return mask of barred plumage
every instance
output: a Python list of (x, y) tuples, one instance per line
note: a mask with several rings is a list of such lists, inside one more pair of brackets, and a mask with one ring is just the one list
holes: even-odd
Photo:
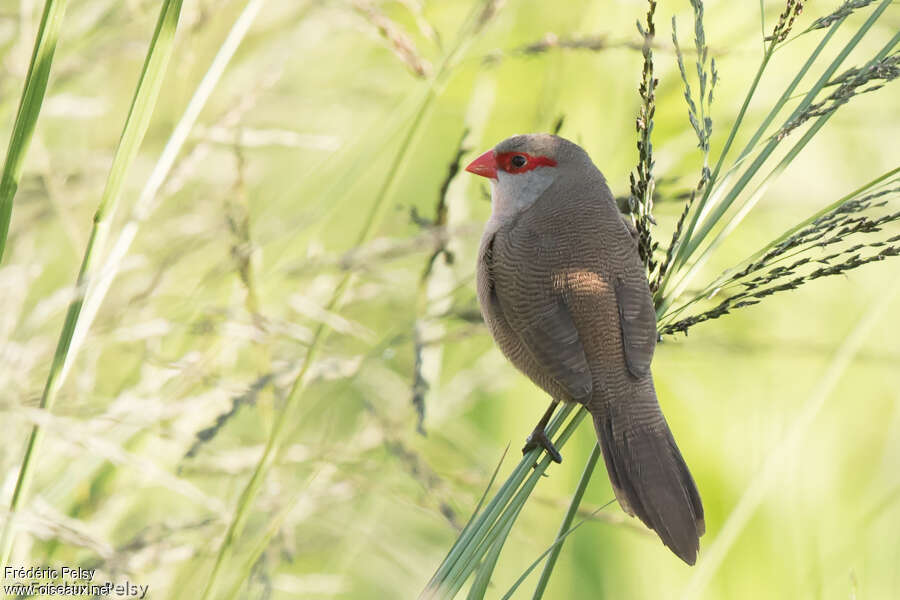
[(656, 531), (664, 543), (688, 564), (694, 564), (705, 525), (699, 494), (658, 405), (649, 367), (657, 338), (655, 314), (646, 275), (633, 238), (623, 221), (603, 177), (580, 146), (552, 135), (527, 135), (511, 137), (496, 146), (495, 154), (521, 151), (532, 157), (547, 157), (557, 164), (521, 173), (495, 172), (493, 212), (482, 239), (478, 262), (478, 294), (483, 316), (499, 347), (514, 365), (556, 400), (582, 403), (592, 415), (615, 494), (622, 508)]

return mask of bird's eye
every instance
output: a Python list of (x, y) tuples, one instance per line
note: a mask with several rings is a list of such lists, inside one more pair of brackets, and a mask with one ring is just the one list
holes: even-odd
[(522, 155), (514, 155), (511, 159), (511, 165), (516, 168), (521, 168), (527, 163), (527, 159)]

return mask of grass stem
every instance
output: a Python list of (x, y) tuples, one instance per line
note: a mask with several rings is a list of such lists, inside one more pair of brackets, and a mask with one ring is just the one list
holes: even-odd
[(601, 447), (596, 443), (585, 465), (580, 479), (559, 529), (557, 536), (557, 543), (550, 552), (532, 598), (536, 600), (540, 600), (543, 596), (558, 557), (561, 551), (564, 538), (570, 530), (571, 526), (588, 484), (595, 470), (596, 465), (601, 454)]
[[(78, 275), (73, 298), (69, 304), (64, 324), (41, 397), (40, 408), (51, 411), (63, 379), (61, 375), (72, 358), (70, 351), (71, 341), (80, 316), (86, 290), (94, 275), (93, 262), (98, 252), (102, 250), (108, 232), (109, 222), (117, 207), (124, 179), (136, 155), (148, 127), (172, 50), (182, 4), (181, 0), (166, 0), (162, 5), (139, 80), (119, 143), (115, 153), (102, 197), (94, 217), (93, 226)], [(8, 564), (14, 535), (14, 518), (28, 492), (33, 471), (32, 464), (38, 451), (43, 429), (34, 424), (30, 434), (10, 505), (10, 513), (0, 538), (0, 564)]]
[(67, 4), (67, 0), (46, 0), (25, 81), (0, 179), (0, 261), (2, 259), (7, 239), (13, 204), (24, 162), (42, 106), (48, 83), (49, 76), (62, 22)]

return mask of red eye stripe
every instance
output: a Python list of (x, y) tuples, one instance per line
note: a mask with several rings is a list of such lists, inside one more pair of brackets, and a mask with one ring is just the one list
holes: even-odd
[[(544, 166), (555, 167), (558, 163), (554, 160), (544, 156), (533, 156), (524, 152), (506, 152), (495, 155), (498, 167), (504, 171), (511, 174), (517, 174), (533, 170), (538, 167)], [(526, 159), (524, 165), (517, 167), (513, 162), (513, 157), (520, 156)]]

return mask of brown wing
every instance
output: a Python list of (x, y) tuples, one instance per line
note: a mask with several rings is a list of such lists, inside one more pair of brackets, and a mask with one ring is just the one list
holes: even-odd
[(584, 401), (591, 397), (593, 388), (591, 373), (581, 341), (564, 294), (555, 289), (551, 280), (554, 275), (540, 244), (529, 231), (506, 230), (498, 235), (491, 252), (492, 260), (499, 263), (493, 269), (493, 292), (503, 316), (523, 347), (551, 379), (564, 389), (571, 400)]
[(643, 276), (626, 276), (617, 277), (615, 286), (626, 364), (629, 372), (638, 379), (648, 376), (657, 338), (656, 317), (648, 285)]

